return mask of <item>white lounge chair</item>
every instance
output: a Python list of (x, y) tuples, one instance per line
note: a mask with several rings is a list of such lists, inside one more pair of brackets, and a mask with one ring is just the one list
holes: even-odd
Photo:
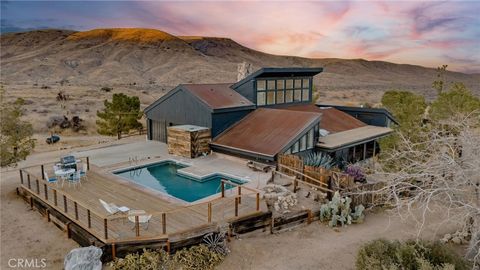
[(115, 214), (119, 212), (126, 212), (130, 210), (129, 208), (124, 206), (120, 207), (119, 207), (113, 203), (107, 203), (101, 199), (99, 199), (100, 202), (106, 211), (111, 215)]
[(139, 224), (143, 225), (145, 230), (149, 229), (148, 228), (149, 222), (152, 216), (151, 214), (145, 214), (147, 213), (143, 210), (129, 210), (128, 213), (128, 220), (134, 224), (134, 227), (132, 228), (135, 228), (136, 218), (134, 217), (138, 216), (138, 220)]

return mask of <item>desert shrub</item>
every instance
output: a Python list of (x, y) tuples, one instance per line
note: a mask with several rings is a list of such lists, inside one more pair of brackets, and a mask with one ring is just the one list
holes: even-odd
[(363, 210), (364, 212), (364, 205), (357, 205), (354, 212), (350, 206), (351, 202), (351, 198), (348, 197), (342, 198), (337, 190), (334, 195), (331, 201), (321, 205), (320, 212), (320, 221), (329, 221), (328, 225), (331, 227), (335, 227), (339, 225), (344, 226), (354, 223), (362, 222), (364, 217)]
[(354, 181), (360, 181), (360, 182), (365, 180), (365, 174), (360, 166), (350, 165), (345, 169), (344, 173), (354, 178)]
[(210, 249), (205, 245), (202, 244), (178, 251), (174, 255), (170, 255), (163, 250), (155, 251), (143, 250), (143, 254), (136, 253), (127, 255), (125, 258), (118, 258), (109, 264), (112, 270), (180, 270), (189, 270), (202, 269), (206, 270), (213, 269), (224, 259), (224, 256)]
[(332, 168), (335, 164), (334, 159), (327, 154), (326, 154), (319, 152), (311, 152), (309, 153), (303, 157), (304, 165), (316, 167), (322, 167), (326, 169), (328, 169)]
[(430, 269), (435, 269), (439, 270), (444, 269), (469, 269), (468, 263), (449, 249), (447, 246), (435, 243), (408, 241), (407, 242), (391, 241), (383, 239), (379, 239), (370, 242), (361, 247), (357, 254), (356, 267), (358, 270), (369, 269), (381, 269), (421, 269), (425, 270)]
[(113, 88), (105, 86), (101, 88), (101, 91), (107, 92), (111, 92), (113, 89)]

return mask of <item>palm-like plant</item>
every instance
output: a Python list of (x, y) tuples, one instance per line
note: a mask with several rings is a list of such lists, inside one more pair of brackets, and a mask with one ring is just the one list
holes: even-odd
[(304, 165), (316, 167), (322, 167), (326, 169), (331, 169), (335, 164), (334, 159), (328, 155), (320, 152), (311, 152), (305, 156), (303, 160), (304, 161)]

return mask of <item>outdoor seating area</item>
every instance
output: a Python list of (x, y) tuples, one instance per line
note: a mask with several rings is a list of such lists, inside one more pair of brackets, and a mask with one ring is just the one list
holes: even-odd
[(43, 168), (43, 177), (48, 183), (52, 183), (63, 187), (66, 183), (70, 186), (76, 187), (77, 185), (81, 185), (82, 181), (87, 181), (87, 176), (88, 164), (83, 162), (79, 159), (77, 159), (72, 155), (60, 157), (60, 162), (56, 163), (52, 166), (52, 170), (54, 177), (50, 177), (50, 174)]

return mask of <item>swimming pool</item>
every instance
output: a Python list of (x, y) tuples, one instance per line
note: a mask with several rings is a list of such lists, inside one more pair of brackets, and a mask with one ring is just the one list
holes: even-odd
[[(178, 170), (189, 166), (177, 163), (174, 161), (164, 161), (152, 164), (113, 172), (115, 174), (123, 178), (146, 187), (165, 193), (187, 202), (193, 202), (207, 197), (220, 192), (221, 179), (227, 180), (239, 184), (246, 183), (243, 180), (237, 179), (218, 173), (210, 175), (204, 178), (198, 178), (184, 174), (179, 173)], [(233, 186), (226, 184), (224, 188), (228, 189), (233, 188)]]

